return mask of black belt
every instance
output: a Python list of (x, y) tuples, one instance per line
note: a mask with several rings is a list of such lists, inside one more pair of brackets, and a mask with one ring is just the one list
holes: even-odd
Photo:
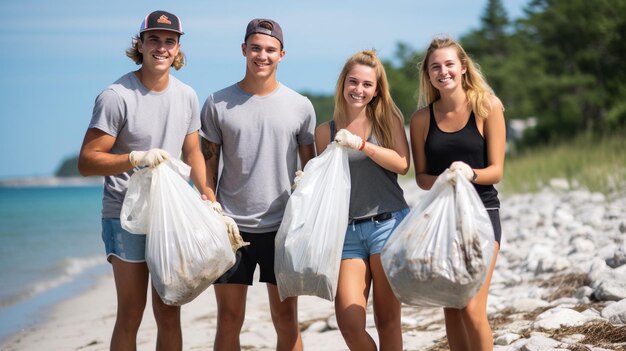
[(349, 220), (349, 225), (372, 221), (384, 221), (392, 218), (393, 216), (391, 212), (385, 212), (387, 213), (382, 213), (374, 216), (363, 218)]

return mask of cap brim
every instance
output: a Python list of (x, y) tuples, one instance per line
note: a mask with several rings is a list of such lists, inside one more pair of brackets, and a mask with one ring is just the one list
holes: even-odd
[(144, 29), (144, 30), (139, 32), (139, 34), (141, 34), (150, 31), (154, 31), (158, 30), (174, 32), (180, 34), (180, 35), (184, 35), (184, 32), (178, 31), (173, 29), (163, 28), (150, 28), (148, 29)]

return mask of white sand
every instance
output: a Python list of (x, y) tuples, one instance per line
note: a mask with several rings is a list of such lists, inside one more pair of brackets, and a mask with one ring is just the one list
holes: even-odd
[[(78, 350), (85, 351), (108, 350), (111, 334), (115, 320), (116, 303), (115, 290), (112, 274), (108, 274), (87, 292), (63, 302), (54, 307), (44, 323), (22, 331), (8, 339), (0, 348), (4, 351)], [(209, 287), (203, 294), (182, 308), (182, 318), (184, 345), (183, 350), (211, 350), (216, 328), (216, 306), (213, 288)], [(270, 317), (265, 284), (255, 281), (255, 285), (249, 288), (245, 323), (240, 338), (243, 350), (275, 350), (276, 337)], [(299, 321), (307, 325), (318, 319), (328, 320), (334, 314), (333, 303), (316, 297), (304, 296), (299, 298)], [(347, 349), (340, 332), (335, 329), (322, 332), (304, 331), (302, 335), (305, 349), (331, 351)], [(438, 309), (427, 313), (435, 321), (433, 331), (409, 331), (404, 333), (405, 350), (414, 350), (431, 344), (443, 335)], [(149, 301), (138, 336), (138, 350), (155, 350), (156, 326)], [(370, 305), (368, 317), (368, 331), (377, 340), (376, 332), (372, 322)], [(405, 315), (411, 315), (408, 321), (416, 321), (415, 312), (412, 308), (407, 307)]]

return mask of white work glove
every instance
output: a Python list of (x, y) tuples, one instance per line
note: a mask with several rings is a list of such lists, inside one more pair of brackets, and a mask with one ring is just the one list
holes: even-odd
[[(452, 172), (457, 172), (466, 179), (471, 182), (474, 180), (474, 172), (470, 166), (464, 162), (460, 161), (454, 161), (448, 169)], [(454, 185), (456, 184), (456, 177), (452, 173), (447, 180)]]
[(362, 150), (364, 146), (364, 142), (362, 138), (358, 136), (353, 134), (345, 129), (340, 129), (336, 134), (334, 139), (339, 145), (350, 148), (356, 150)]
[(301, 170), (297, 170), (295, 173), (294, 184), (293, 182), (292, 191), (293, 191), (296, 189), (299, 183), (303, 177), (304, 176), (304, 172)]
[(239, 248), (244, 246), (249, 245), (249, 242), (244, 242), (240, 234), (239, 230), (235, 221), (230, 217), (225, 215), (221, 206), (219, 202), (215, 201), (216, 202), (210, 202), (209, 207), (222, 219), (226, 226), (229, 239), (233, 252), (236, 252)]
[(129, 155), (129, 160), (131, 164), (135, 167), (147, 166), (153, 168), (157, 166), (162, 162), (166, 160), (170, 157), (167, 151), (158, 148), (154, 148), (147, 151), (132, 151)]

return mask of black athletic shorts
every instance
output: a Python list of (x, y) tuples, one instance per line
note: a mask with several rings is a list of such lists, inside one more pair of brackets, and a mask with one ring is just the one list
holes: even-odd
[(230, 269), (214, 282), (214, 284), (240, 284), (253, 285), (253, 276), (258, 263), (260, 270), (260, 277), (258, 281), (277, 285), (274, 270), (275, 242), (276, 232), (262, 233), (253, 233), (241, 232), (242, 240), (251, 244), (240, 248), (236, 253), (236, 263)]
[(500, 247), (501, 235), (501, 223), (499, 213), (499, 209), (490, 209), (488, 210), (487, 210), (489, 217), (491, 221), (494, 233), (494, 238), (495, 240), (498, 244)]

